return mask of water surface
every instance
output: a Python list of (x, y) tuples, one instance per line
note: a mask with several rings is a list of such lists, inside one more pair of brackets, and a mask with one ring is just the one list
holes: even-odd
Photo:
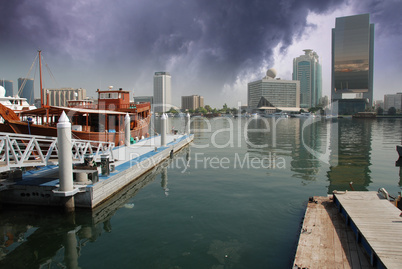
[[(402, 140), (402, 119), (384, 119), (370, 120), (354, 119), (322, 120), (290, 119), (276, 120), (220, 118), (208, 119), (192, 119), (192, 129), (195, 134), (195, 143), (130, 186), (108, 203), (92, 212), (78, 211), (74, 216), (68, 216), (56, 210), (51, 211), (35, 207), (11, 207), (4, 204), (0, 212), (0, 268), (166, 268), (290, 268), (294, 257), (300, 226), (308, 197), (316, 195), (326, 195), (334, 190), (350, 189), (349, 184), (352, 180), (355, 190), (375, 191), (382, 187), (386, 188), (390, 194), (397, 195), (401, 188), (401, 169), (395, 166), (397, 154), (394, 146)], [(180, 131), (184, 130), (183, 119), (173, 118), (170, 125)]]

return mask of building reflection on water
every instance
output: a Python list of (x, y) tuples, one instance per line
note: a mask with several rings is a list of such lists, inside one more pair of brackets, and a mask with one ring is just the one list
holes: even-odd
[[(94, 242), (105, 233), (112, 232), (111, 218), (120, 207), (133, 208), (133, 204), (128, 203), (141, 189), (153, 181), (160, 173), (162, 180), (162, 188), (166, 195), (168, 191), (167, 184), (167, 168), (172, 160), (169, 159), (126, 187), (105, 203), (91, 211), (87, 210), (77, 209), (75, 213), (67, 215), (60, 209), (53, 209), (38, 207), (27, 207), (15, 206), (7, 208), (2, 208), (0, 223), (0, 268), (51, 268), (55, 267), (70, 268), (80, 268), (78, 261), (82, 249), (89, 243)], [(189, 150), (183, 149), (178, 155), (186, 154)]]
[[(311, 124), (303, 131), (302, 127), (306, 119), (269, 118), (270, 119), (255, 119), (249, 123), (248, 128), (253, 131), (248, 131), (248, 138), (251, 143), (248, 146), (248, 152), (252, 153), (261, 157), (268, 156), (284, 157), (290, 159), (290, 170), (294, 172), (293, 176), (301, 179), (306, 182), (316, 180), (316, 176), (319, 170), (321, 163), (312, 155), (308, 151), (303, 145), (307, 145), (318, 151), (322, 147), (320, 138), (323, 127), (319, 124)], [(261, 130), (261, 132), (257, 132), (256, 130)]]
[(338, 136), (331, 138), (332, 143), (331, 146), (333, 150), (337, 146), (338, 155), (331, 155), (331, 159), (336, 159), (337, 165), (335, 166), (330, 166), (327, 174), (329, 182), (328, 193), (331, 193), (335, 190), (342, 190), (349, 189), (349, 183), (353, 181), (353, 186), (355, 190), (365, 191), (372, 181), (370, 175), (371, 157), (372, 123), (366, 120), (353, 119), (349, 120), (343, 120), (342, 124), (338, 124)]
[(338, 190), (350, 189), (349, 183), (352, 181), (356, 190), (366, 190), (372, 181), (370, 176), (371, 156), (372, 123), (366, 120), (350, 119), (335, 119), (329, 120), (319, 119), (285, 119), (281, 120), (273, 119), (255, 119), (249, 123), (248, 128), (252, 130), (268, 130), (264, 132), (248, 131), (248, 139), (252, 142), (248, 145), (248, 152), (260, 157), (275, 153), (275, 156), (290, 157), (290, 170), (294, 172), (293, 177), (302, 179), (302, 183), (306, 184), (310, 181), (316, 181), (319, 177), (319, 173), (326, 173), (329, 184), (328, 193)]

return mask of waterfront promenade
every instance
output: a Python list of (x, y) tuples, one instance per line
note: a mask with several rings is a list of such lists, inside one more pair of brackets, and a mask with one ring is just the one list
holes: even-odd
[[(84, 180), (74, 181), (74, 189), (66, 195), (74, 195), (75, 207), (94, 208), (109, 199), (116, 193), (145, 173), (159, 164), (190, 143), (193, 139), (193, 135), (166, 135), (166, 146), (161, 146), (161, 136), (156, 136), (142, 140), (129, 146), (120, 146), (113, 149), (113, 160), (110, 160), (110, 170), (107, 174), (103, 173), (100, 167), (96, 168), (93, 177)], [(1, 182), (7, 187), (0, 193), (1, 203), (57, 206), (61, 205), (62, 198), (67, 194), (59, 191), (60, 184), (59, 179), (59, 167), (55, 165), (51, 165), (28, 171), (22, 175), (21, 180), (15, 181)], [(83, 174), (87, 175), (91, 170), (84, 170), (74, 169), (73, 171), (76, 175)]]

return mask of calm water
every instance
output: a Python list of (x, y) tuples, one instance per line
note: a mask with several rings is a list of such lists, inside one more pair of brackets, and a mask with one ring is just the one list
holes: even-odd
[[(41, 208), (12, 208), (4, 205), (0, 211), (0, 268), (238, 268), (290, 268), (294, 257), (300, 226), (308, 197), (315, 195), (326, 195), (334, 190), (350, 189), (348, 182), (352, 181), (355, 190), (374, 191), (383, 186), (394, 196), (401, 190), (402, 179), (400, 168), (395, 166), (397, 154), (394, 146), (402, 140), (402, 119), (361, 120), (345, 119), (315, 122), (303, 119), (257, 120), (221, 118), (211, 120), (194, 119), (192, 125), (195, 135), (194, 145), (181, 151), (174, 159), (155, 169), (104, 206), (92, 212), (78, 212), (73, 216), (67, 216), (57, 211), (48, 211)], [(170, 119), (172, 128), (184, 130), (182, 118)]]

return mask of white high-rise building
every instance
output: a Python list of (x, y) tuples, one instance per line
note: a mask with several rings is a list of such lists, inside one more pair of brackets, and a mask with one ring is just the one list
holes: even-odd
[(169, 72), (155, 72), (154, 79), (154, 89), (153, 102), (154, 112), (161, 113), (168, 111), (171, 107), (172, 106), (171, 97), (171, 76)]
[(300, 109), (300, 81), (293, 81), (287, 80), (275, 79), (276, 75), (275, 69), (271, 68), (267, 72), (265, 77), (260, 80), (248, 83), (248, 104), (249, 108), (258, 108), (262, 97), (273, 107), (290, 108)]
[(402, 111), (402, 93), (398, 93), (396, 94), (390, 94), (384, 95), (384, 110), (387, 111), (392, 107), (394, 107), (397, 111), (398, 112)]

